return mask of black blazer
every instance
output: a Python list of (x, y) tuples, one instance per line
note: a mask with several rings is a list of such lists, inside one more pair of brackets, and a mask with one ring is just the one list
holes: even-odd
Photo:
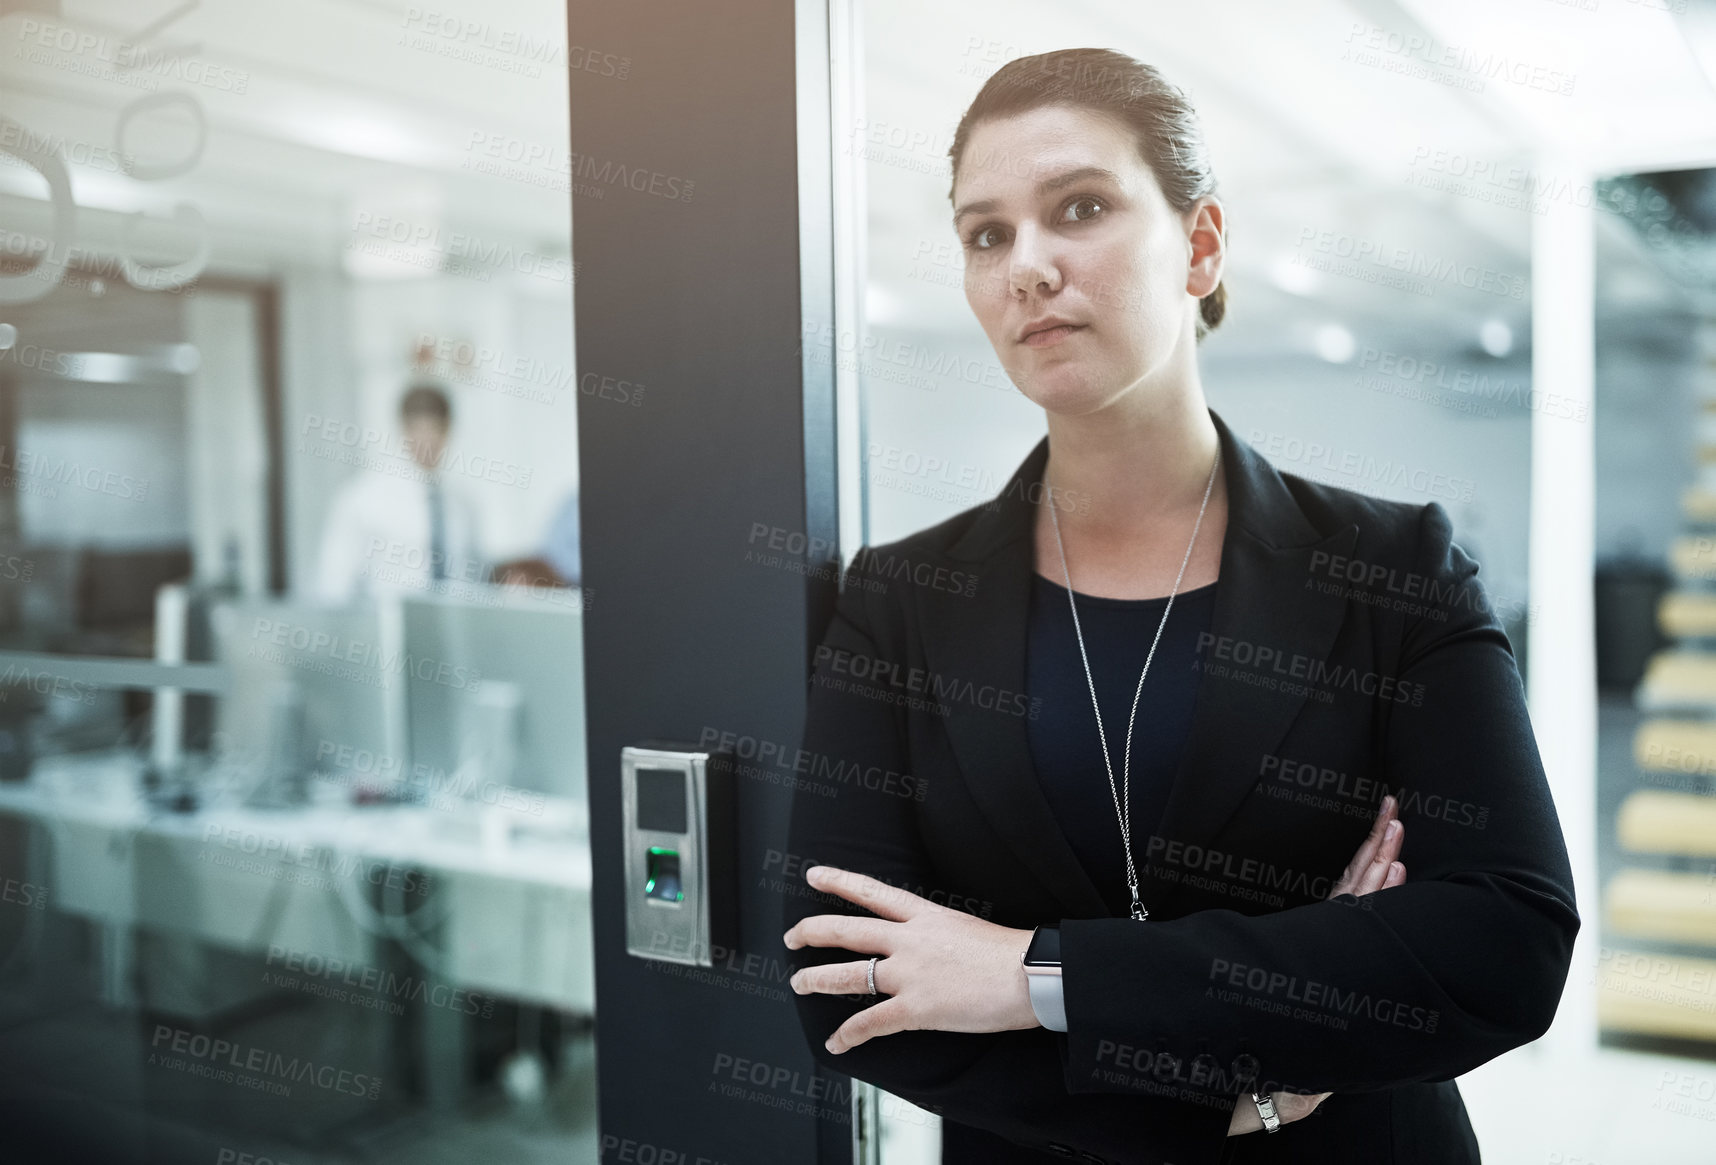
[[(1544, 1033), (1556, 1011), (1579, 924), (1571, 871), (1509, 644), (1442, 505), (1388, 502), (1277, 471), (1213, 413), (1223, 450), (1229, 505), (1212, 627), (1204, 641), (1191, 732), (1158, 833), (1133, 839), (1148, 922), (1111, 917), (1048, 808), (1026, 744), (1033, 699), (1088, 700), (1088, 692), (1024, 693), (1032, 525), (1048, 440), (1027, 458), (996, 500), (856, 559), (816, 657), (785, 868), (795, 876), (784, 919), (858, 909), (804, 887), (801, 869), (819, 862), (857, 870), (1012, 927), (1060, 924), (1068, 1032), (898, 1032), (834, 1057), (822, 1042), (869, 998), (808, 995), (795, 1000), (810, 1046), (820, 1062), (944, 1115), (944, 1162), (1069, 1160), (1153, 1163), (1277, 1162), (1454, 1165), (1480, 1160), (1454, 1077)], [(1365, 897), (1326, 898), (1389, 791), (1400, 798), (1408, 883)], [(1271, 1134), (1225, 1135), (1235, 1096), (1251, 1089), (1335, 1092), (1314, 1115)], [(868, 955), (803, 949), (798, 966)]]

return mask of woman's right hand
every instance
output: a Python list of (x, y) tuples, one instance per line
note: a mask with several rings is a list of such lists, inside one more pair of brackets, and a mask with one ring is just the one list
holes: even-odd
[(1405, 866), (1397, 860), (1403, 838), (1403, 824), (1396, 818), (1397, 802), (1391, 795), (1384, 797), (1370, 832), (1329, 894), (1330, 899), (1344, 893), (1360, 896), (1403, 883), (1406, 876)]
[[(1405, 882), (1406, 868), (1398, 859), (1405, 828), (1396, 818), (1397, 802), (1392, 795), (1384, 798), (1372, 829), (1329, 894), (1329, 899), (1347, 893), (1359, 897)], [(1308, 1094), (1279, 1092), (1271, 1094), (1281, 1123), (1285, 1125), (1310, 1115), (1332, 1093)], [(1234, 1136), (1261, 1130), (1264, 1123), (1248, 1092), (1237, 1098), (1228, 1134)]]

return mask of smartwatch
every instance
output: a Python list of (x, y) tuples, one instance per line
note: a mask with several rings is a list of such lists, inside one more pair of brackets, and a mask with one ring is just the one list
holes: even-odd
[(1050, 1030), (1065, 1032), (1067, 1028), (1064, 1003), (1059, 926), (1040, 926), (1035, 929), (1030, 943), (1020, 959), (1026, 979), (1032, 1008), (1042, 1026)]

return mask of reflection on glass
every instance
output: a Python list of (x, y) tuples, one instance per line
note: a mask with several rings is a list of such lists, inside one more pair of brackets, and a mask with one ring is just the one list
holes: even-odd
[[(565, 6), (537, 0), (427, 12), (403, 5), (131, 5), (98, 0), (0, 12), (0, 874), (0, 1066), (8, 1131), (0, 1157), (28, 1160), (348, 1162), (583, 1159), (595, 1156), (593, 1009), (581, 677), (583, 610), (578, 574)], [(478, 51), (460, 33), (478, 22), (503, 31)]]

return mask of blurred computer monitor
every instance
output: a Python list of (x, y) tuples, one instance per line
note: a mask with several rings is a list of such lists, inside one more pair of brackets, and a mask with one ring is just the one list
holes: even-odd
[(438, 800), (462, 796), (476, 803), (533, 812), (540, 804), (537, 794), (584, 802), (586, 791), (581, 595), (577, 589), (540, 590), (499, 586), (486, 589), (481, 601), (427, 594), (399, 598), (406, 658), (407, 730), (413, 783)]
[(217, 659), (227, 667), (229, 688), (216, 707), (217, 750), (228, 762), (227, 775), (251, 780), (262, 799), (292, 801), (308, 794), (308, 780), (385, 793), (397, 788), (408, 763), (405, 718), (408, 673), (397, 601), (383, 599), (339, 609), (258, 599), (234, 599), (217, 605), (211, 615)]

